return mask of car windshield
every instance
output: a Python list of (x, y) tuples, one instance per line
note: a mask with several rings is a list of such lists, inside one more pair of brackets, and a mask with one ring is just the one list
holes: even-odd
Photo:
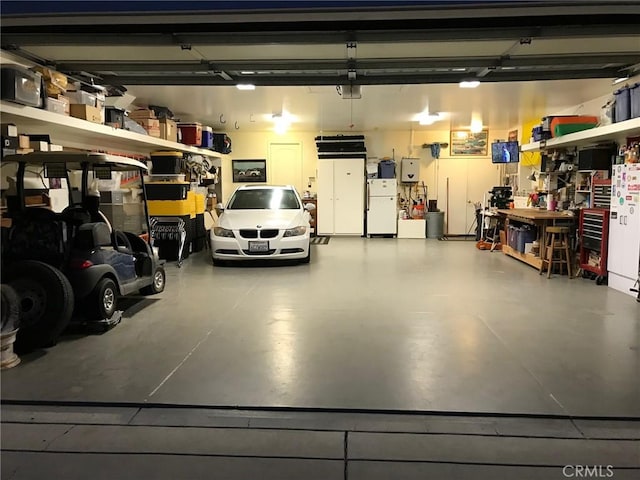
[(289, 189), (266, 189), (255, 189), (237, 190), (230, 200), (227, 208), (231, 210), (250, 209), (297, 209), (301, 207), (294, 191)]

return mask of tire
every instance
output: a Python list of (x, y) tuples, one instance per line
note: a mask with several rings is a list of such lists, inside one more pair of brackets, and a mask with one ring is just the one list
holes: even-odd
[(153, 276), (153, 280), (152, 284), (141, 289), (140, 292), (143, 295), (152, 295), (160, 293), (164, 291), (166, 279), (165, 271), (163, 267), (157, 267), (155, 271)]
[(1, 301), (0, 305), (1, 311), (1, 332), (10, 332), (20, 327), (19, 326), (21, 313), (20, 300), (15, 290), (9, 284), (1, 284)]
[(20, 307), (22, 311), (20, 328), (16, 342), (16, 348), (23, 351), (38, 348), (49, 347), (55, 345), (59, 336), (68, 325), (74, 310), (74, 294), (68, 279), (56, 268), (44, 263), (36, 261), (23, 261), (12, 266), (7, 275), (10, 284), (16, 292), (20, 301)]
[(303, 259), (302, 258), (301, 263), (306, 264), (310, 263), (311, 257), (311, 245), (309, 244), (308, 248), (308, 252), (307, 256)]
[(91, 315), (92, 319), (102, 320), (111, 318), (117, 309), (119, 291), (115, 282), (110, 277), (104, 277), (99, 281), (91, 294), (87, 297), (87, 312)]

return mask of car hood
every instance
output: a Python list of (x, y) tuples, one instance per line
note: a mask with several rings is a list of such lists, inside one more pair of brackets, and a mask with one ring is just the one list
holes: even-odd
[(308, 225), (308, 213), (300, 210), (225, 210), (219, 218), (217, 225), (223, 228), (232, 230), (247, 229), (255, 229), (258, 225), (265, 229), (284, 229), (304, 225)]

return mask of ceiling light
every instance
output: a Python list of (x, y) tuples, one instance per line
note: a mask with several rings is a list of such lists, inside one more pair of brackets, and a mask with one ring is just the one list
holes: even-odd
[(241, 71), (240, 73), (243, 75), (252, 75), (256, 73), (255, 71)]
[(422, 114), (418, 116), (418, 120), (420, 125), (431, 125), (437, 121), (441, 119), (439, 114), (437, 113), (433, 113), (435, 114)]
[(627, 74), (627, 76), (619, 77), (612, 81), (612, 85), (615, 85), (623, 82), (629, 79), (630, 78)]
[(274, 131), (278, 134), (282, 134), (286, 133), (290, 125), (290, 120), (287, 116), (280, 113), (272, 114), (272, 119), (274, 123)]
[(462, 81), (459, 83), (459, 87), (462, 88), (475, 88), (479, 86), (480, 85), (480, 81), (475, 80), (473, 81)]
[(478, 120), (474, 120), (473, 122), (472, 120), (470, 127), (470, 131), (473, 133), (478, 133), (482, 132), (483, 128), (483, 126), (482, 122)]
[(240, 90), (255, 90), (256, 86), (253, 84), (237, 84), (236, 87)]

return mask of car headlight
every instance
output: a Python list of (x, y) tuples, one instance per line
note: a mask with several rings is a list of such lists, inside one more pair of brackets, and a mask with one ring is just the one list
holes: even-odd
[(299, 226), (294, 228), (288, 229), (286, 229), (284, 233), (284, 237), (288, 237), (304, 235), (306, 232), (306, 227), (304, 226)]
[(235, 236), (232, 230), (227, 229), (220, 227), (214, 227), (214, 236), (235, 238)]

